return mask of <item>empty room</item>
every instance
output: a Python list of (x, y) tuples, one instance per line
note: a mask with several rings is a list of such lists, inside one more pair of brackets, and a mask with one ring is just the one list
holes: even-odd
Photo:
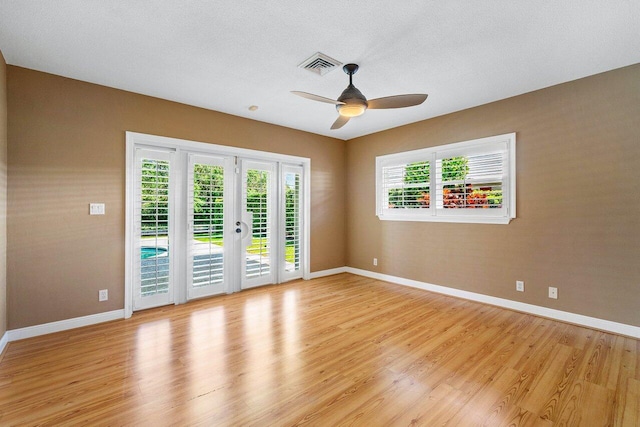
[(404, 1), (158, 1), (0, 0), (0, 426), (73, 425), (124, 426), (640, 426), (640, 2)]

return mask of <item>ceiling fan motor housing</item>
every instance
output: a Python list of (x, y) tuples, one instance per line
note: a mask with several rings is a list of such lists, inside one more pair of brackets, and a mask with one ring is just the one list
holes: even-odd
[(368, 106), (367, 100), (364, 96), (353, 84), (349, 84), (349, 86), (345, 89), (337, 100), (345, 103), (340, 105), (336, 105), (336, 108), (340, 115), (348, 117), (355, 117), (363, 114)]

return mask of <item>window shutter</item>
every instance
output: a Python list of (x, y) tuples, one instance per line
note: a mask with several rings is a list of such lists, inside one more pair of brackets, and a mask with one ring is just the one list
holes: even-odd
[(283, 275), (286, 279), (296, 278), (302, 276), (301, 266), (302, 220), (302, 190), (301, 186), (303, 169), (297, 166), (283, 165), (283, 190), (285, 195), (284, 224), (284, 228), (285, 254), (284, 255), (285, 263)]
[(376, 161), (377, 178), (376, 185), (377, 215), (384, 220), (507, 223), (515, 216), (515, 133), (498, 136), (378, 157)]
[[(191, 284), (193, 288), (222, 284), (224, 276), (224, 177), (224, 163), (222, 159), (210, 157), (190, 155), (188, 183), (188, 209), (192, 232), (190, 243), (189, 265), (191, 272)], [(199, 296), (195, 294), (189, 297)]]
[(420, 162), (396, 164), (384, 167), (382, 171), (383, 177), (383, 192), (385, 200), (385, 208), (390, 209), (428, 209), (430, 206), (430, 161), (422, 161)]
[(272, 196), (274, 189), (273, 183), (274, 175), (273, 166), (266, 163), (246, 161), (243, 174), (242, 193), (243, 207), (248, 219), (251, 223), (251, 242), (247, 250), (251, 255), (251, 259), (247, 258), (245, 262), (245, 280), (252, 280), (256, 283), (263, 279), (269, 280), (273, 273), (271, 265), (273, 242), (273, 215)]
[(503, 185), (505, 174), (504, 150), (495, 148), (471, 155), (451, 156), (446, 153), (438, 153), (436, 174), (439, 178), (436, 193), (436, 206), (441, 215), (468, 215), (503, 216), (505, 211)]
[(172, 153), (168, 152), (148, 150), (138, 150), (136, 157), (136, 173), (134, 211), (136, 221), (135, 234), (136, 243), (134, 250), (137, 275), (134, 287), (134, 304), (136, 308), (166, 304), (172, 300), (170, 242), (173, 217), (172, 213), (170, 172)]

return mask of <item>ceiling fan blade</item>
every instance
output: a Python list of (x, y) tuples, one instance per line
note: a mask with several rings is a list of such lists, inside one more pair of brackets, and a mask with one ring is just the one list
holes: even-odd
[(368, 105), (367, 109), (388, 109), (408, 107), (422, 104), (426, 99), (428, 95), (426, 94), (407, 94), (403, 95), (399, 95), (379, 98), (368, 100)]
[(337, 101), (332, 99), (312, 94), (306, 92), (296, 91), (291, 91), (291, 93), (309, 99), (317, 101), (336, 105), (341, 105), (345, 103), (343, 102)]
[(339, 115), (335, 122), (333, 124), (330, 129), (333, 130), (339, 129), (340, 128), (344, 126), (350, 119), (350, 117)]

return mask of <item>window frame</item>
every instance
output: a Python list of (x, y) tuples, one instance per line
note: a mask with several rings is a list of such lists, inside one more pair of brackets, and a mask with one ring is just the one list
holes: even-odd
[[(449, 222), (460, 223), (508, 224), (516, 215), (516, 133), (510, 133), (398, 153), (389, 154), (376, 157), (376, 215), (380, 220), (389, 221)], [(429, 202), (429, 206), (424, 208), (403, 209), (388, 208), (388, 195), (383, 193), (386, 188), (383, 175), (385, 168), (398, 167), (411, 163), (429, 162), (429, 189), (430, 199), (445, 185), (439, 172), (438, 162), (447, 158), (495, 153), (502, 152), (502, 207), (493, 209), (446, 209), (438, 208), (439, 201), (435, 198)]]

